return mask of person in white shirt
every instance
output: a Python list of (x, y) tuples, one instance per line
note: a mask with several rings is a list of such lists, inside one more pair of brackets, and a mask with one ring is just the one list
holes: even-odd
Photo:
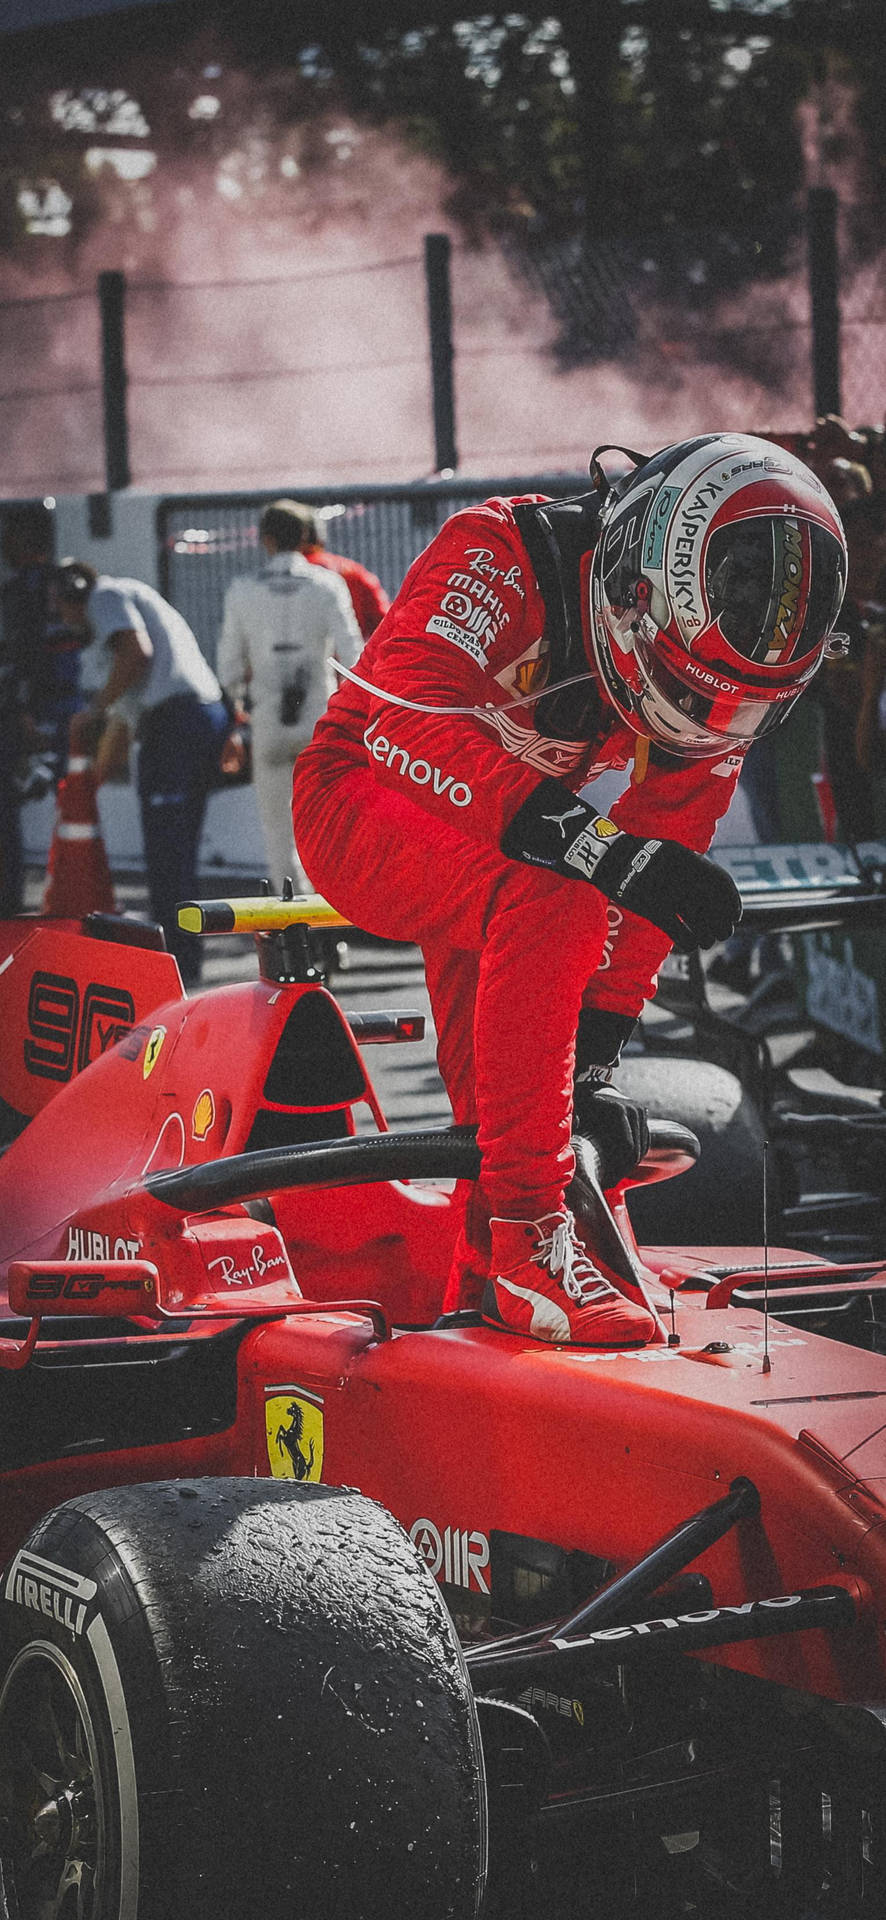
[(84, 651), (84, 678), (96, 686), (90, 703), (70, 723), (71, 750), (94, 756), (99, 781), (113, 770), (115, 745), (128, 731), (139, 743), (137, 780), (150, 907), (177, 959), (186, 985), (196, 984), (200, 974), (200, 940), (177, 925), (177, 904), (194, 896), (197, 889), (197, 855), (207, 799), (216, 776), (229, 718), (218, 681), (185, 619), (153, 588), (135, 580), (99, 575), (86, 563), (69, 559), (56, 570), (56, 595), (61, 615), (70, 627), (83, 629), (89, 640)]
[(236, 578), (227, 589), (217, 660), (218, 675), (229, 697), (237, 702), (245, 695), (251, 706), (253, 780), (272, 883), (278, 891), (290, 876), (297, 892), (310, 889), (294, 844), (291, 801), (293, 768), (337, 684), (331, 659), (353, 666), (363, 643), (346, 584), (339, 576), (310, 564), (299, 551), (304, 526), (296, 503), (282, 499), (263, 509), (259, 524), (260, 541), (266, 557), (259, 574)]

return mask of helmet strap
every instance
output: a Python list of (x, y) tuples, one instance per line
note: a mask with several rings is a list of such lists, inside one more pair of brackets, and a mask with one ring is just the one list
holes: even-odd
[(636, 468), (646, 464), (650, 456), (642, 454), (631, 449), (614, 443), (604, 443), (594, 449), (589, 462), (589, 472), (594, 488), (601, 494), (601, 505), (606, 502), (618, 482), (608, 479), (599, 457), (607, 451), (615, 451), (623, 454), (633, 462)]
[(637, 738), (634, 756), (633, 784), (639, 785), (644, 782), (647, 774), (651, 742), (649, 736), (640, 733)]

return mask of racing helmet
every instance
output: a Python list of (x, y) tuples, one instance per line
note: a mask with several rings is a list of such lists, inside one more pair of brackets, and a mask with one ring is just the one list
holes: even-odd
[(609, 484), (596, 453), (591, 461), (591, 475), (604, 489), (599, 535), (589, 566), (589, 650), (608, 699), (629, 727), (682, 758), (701, 758), (744, 747), (782, 721), (829, 651), (843, 651), (842, 637), (829, 638), (845, 592), (847, 565), (845, 535), (833, 501), (814, 473), (795, 456), (764, 439), (737, 433), (707, 435), (669, 447), (649, 459), (634, 454), (635, 470)]

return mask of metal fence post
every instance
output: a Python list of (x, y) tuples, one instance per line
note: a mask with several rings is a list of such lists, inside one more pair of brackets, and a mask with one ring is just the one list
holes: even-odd
[(129, 487), (131, 477), (129, 459), (124, 331), (125, 275), (118, 271), (99, 272), (97, 284), (101, 321), (102, 381), (106, 487), (109, 492)]
[(840, 345), (839, 268), (837, 234), (837, 197), (833, 188), (813, 187), (808, 191), (807, 210), (808, 265), (811, 307), (813, 404), (816, 417), (840, 413)]
[(451, 243), (448, 235), (433, 233), (425, 235), (425, 264), (428, 306), (435, 453), (434, 464), (436, 472), (455, 471), (458, 465), (455, 426), (450, 258)]

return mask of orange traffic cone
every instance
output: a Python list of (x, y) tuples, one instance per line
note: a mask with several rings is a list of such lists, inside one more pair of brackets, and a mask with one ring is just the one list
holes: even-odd
[(100, 827), (96, 796), (97, 788), (92, 760), (84, 756), (74, 756), (69, 759), (67, 775), (59, 784), (55, 827), (49, 858), (43, 909), (47, 914), (68, 918), (81, 917), (93, 911), (115, 912), (116, 905), (108, 862)]

